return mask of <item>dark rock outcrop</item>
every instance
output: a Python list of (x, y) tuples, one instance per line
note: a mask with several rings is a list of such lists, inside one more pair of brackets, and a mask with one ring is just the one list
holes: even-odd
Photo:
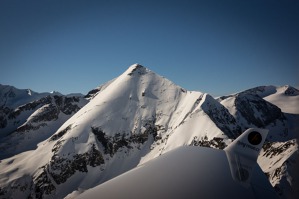
[(278, 119), (281, 120), (285, 120), (285, 118), (280, 108), (264, 100), (264, 99), (257, 95), (251, 95), (243, 93), (241, 93), (236, 96), (235, 103), (235, 105), (237, 109), (240, 113), (247, 121), (249, 123), (261, 128), (264, 127)]

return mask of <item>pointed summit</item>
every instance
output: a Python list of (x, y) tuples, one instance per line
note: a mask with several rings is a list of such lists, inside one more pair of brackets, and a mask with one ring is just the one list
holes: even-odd
[(127, 74), (131, 76), (132, 75), (137, 74), (142, 75), (146, 74), (146, 73), (151, 70), (149, 70), (145, 67), (137, 63), (132, 65), (131, 65), (126, 72)]
[(288, 96), (298, 96), (299, 94), (299, 90), (289, 85), (284, 85), (286, 86), (282, 87), (282, 90), (284, 90), (284, 94)]

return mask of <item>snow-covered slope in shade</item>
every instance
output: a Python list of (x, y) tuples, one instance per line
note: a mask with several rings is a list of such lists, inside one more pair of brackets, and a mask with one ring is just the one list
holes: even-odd
[[(122, 198), (126, 199), (133, 198), (144, 198), (149, 199), (156, 198), (160, 199), (171, 198), (176, 199), (186, 198), (190, 199), (207, 198), (215, 199), (222, 198), (254, 198), (258, 199), (271, 198), (278, 198), (273, 188), (259, 167), (255, 165), (253, 170), (250, 184), (250, 188), (243, 187), (241, 183), (234, 181), (231, 175), (229, 164), (224, 150), (210, 149), (202, 147), (182, 146), (131, 170), (98, 186), (88, 190), (77, 198), (83, 199), (86, 198), (93, 199), (101, 197), (106, 198)], [(69, 198), (75, 195), (69, 195)]]
[(12, 86), (4, 85), (0, 84), (0, 138), (3, 137), (14, 130), (16, 130), (17, 126), (24, 122), (28, 116), (32, 113), (30, 110), (25, 110), (27, 111), (20, 114), (22, 115), (18, 116), (18, 120), (13, 121), (10, 119), (13, 119), (14, 115), (10, 115), (12, 116), (8, 118), (6, 117), (13, 111), (19, 107), (40, 99), (50, 95), (56, 95), (60, 96), (61, 94), (57, 92), (51, 93), (38, 93), (33, 91), (29, 89), (18, 89)]
[(49, 95), (56, 95), (61, 96), (62, 94), (58, 92), (55, 91), (51, 92), (46, 92), (40, 93), (33, 91), (30, 89), (19, 89), (9, 85), (4, 85), (0, 84), (0, 107), (3, 107), (16, 108), (21, 105), (23, 105)]
[(264, 172), (268, 177), (271, 184), (276, 189), (277, 193), (285, 198), (297, 198), (299, 195), (299, 185), (298, 181), (299, 177), (298, 167), (299, 157), (298, 144), (298, 140), (293, 139), (288, 141), (282, 142), (269, 142), (264, 145), (259, 157), (258, 162)]
[[(2, 95), (0, 99), (2, 101), (10, 102), (4, 104), (0, 109), (0, 123), (3, 124), (0, 128), (0, 159), (6, 158), (25, 151), (35, 149), (38, 143), (50, 137), (60, 126), (83, 106), (87, 103), (87, 100), (83, 98), (83, 95), (75, 95), (75, 94), (64, 96), (56, 92), (51, 94), (49, 93), (40, 94), (30, 91), (32, 98), (27, 96), (24, 90), (20, 90), (13, 87), (6, 87), (1, 91), (11, 88), (8, 95), (6, 95), (7, 99)], [(22, 103), (26, 103), (14, 108), (13, 105)], [(13, 93), (14, 93), (13, 98), (8, 96)], [(24, 96), (24, 100), (18, 99)], [(34, 100), (28, 102), (26, 100)], [(44, 96), (45, 94), (49, 95)]]
[(258, 162), (263, 170), (268, 176), (271, 183), (275, 188), (279, 194), (285, 198), (293, 197), (299, 195), (299, 186), (298, 179), (299, 176), (294, 168), (298, 167), (299, 159), (298, 143), (299, 129), (299, 114), (298, 110), (299, 104), (299, 94), (298, 90), (290, 86), (283, 86), (279, 87), (271, 86), (260, 86), (232, 95), (220, 97), (218, 99), (230, 112), (236, 119), (243, 129), (250, 125), (252, 127), (261, 125), (270, 130), (267, 141), (262, 150), (259, 157)]
[[(278, 193), (282, 196), (286, 198), (298, 198), (299, 194), (299, 171), (298, 173), (299, 159), (298, 141), (299, 133), (299, 92), (296, 88), (286, 85), (287, 86), (275, 87), (275, 92), (268, 95), (263, 96), (265, 100), (275, 105), (281, 109), (288, 121), (286, 125), (288, 128), (288, 133), (289, 135), (287, 140), (283, 142), (276, 140), (273, 142), (269, 142), (263, 146), (263, 150), (258, 160), (259, 164), (262, 165), (263, 170), (268, 176), (271, 183), (276, 189)], [(268, 86), (263, 88), (266, 90), (270, 87)]]
[[(280, 98), (281, 95), (286, 95), (281, 93), (281, 89), (286, 87), (262, 86), (259, 87), (253, 88), (233, 95), (225, 96), (221, 97), (217, 99), (222, 105), (226, 107), (229, 111), (236, 119), (238, 124), (241, 125), (242, 129), (250, 127), (262, 127), (266, 128), (270, 130), (270, 134), (268, 139), (274, 141), (285, 141), (296, 138), (298, 133), (297, 128), (298, 125), (294, 123), (294, 118), (292, 117), (297, 117), (296, 114), (292, 116), (288, 113), (283, 111), (283, 107), (274, 105), (269, 97), (282, 100), (284, 101), (279, 103), (284, 105), (284, 107), (289, 106), (293, 106), (296, 110), (296, 104), (293, 100), (299, 95), (287, 96)], [(288, 91), (284, 91), (284, 93)]]

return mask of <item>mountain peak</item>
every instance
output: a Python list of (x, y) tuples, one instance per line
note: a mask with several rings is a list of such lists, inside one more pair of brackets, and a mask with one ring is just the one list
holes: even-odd
[(299, 90), (289, 85), (286, 85), (282, 87), (284, 91), (284, 94), (288, 96), (295, 96), (299, 95)]
[(132, 65), (131, 65), (126, 72), (127, 74), (131, 76), (131, 75), (136, 74), (142, 75), (147, 73), (149, 70), (145, 67), (137, 63)]

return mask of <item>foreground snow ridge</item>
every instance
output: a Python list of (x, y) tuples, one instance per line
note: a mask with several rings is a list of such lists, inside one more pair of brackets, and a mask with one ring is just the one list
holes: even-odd
[[(0, 151), (3, 156), (0, 163), (0, 198), (72, 198), (87, 190), (103, 183), (123, 173), (177, 148), (185, 145), (209, 147), (223, 149), (241, 134), (245, 130), (251, 127), (269, 129), (269, 134), (258, 159), (259, 164), (264, 172), (268, 175), (271, 183), (281, 197), (285, 198), (298, 193), (294, 168), (298, 167), (298, 146), (297, 141), (299, 112), (291, 108), (298, 100), (298, 90), (290, 86), (285, 87), (263, 86), (215, 99), (210, 94), (194, 91), (187, 91), (169, 80), (138, 64), (134, 64), (118, 77), (90, 91), (86, 96), (78, 95), (66, 96), (48, 93), (39, 94), (32, 91), (28, 92), (7, 86), (0, 86)], [(10, 146), (9, 154), (5, 149)], [(29, 144), (34, 147), (26, 148)]]

